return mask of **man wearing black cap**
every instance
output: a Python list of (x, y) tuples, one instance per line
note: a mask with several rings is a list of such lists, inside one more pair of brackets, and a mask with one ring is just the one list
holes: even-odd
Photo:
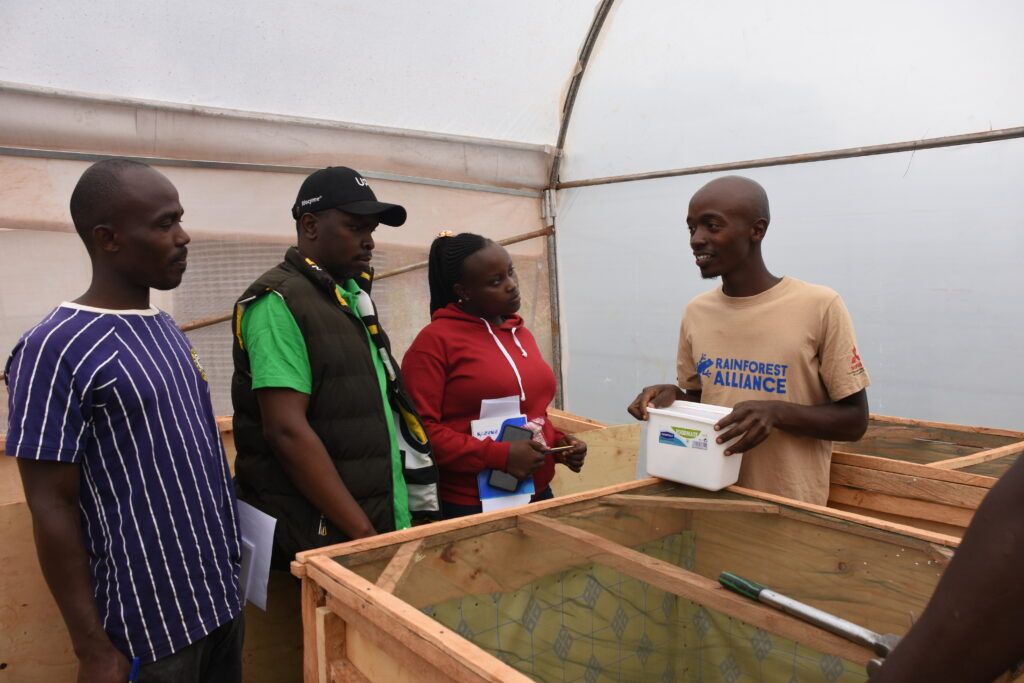
[(259, 277), (237, 301), (234, 319), (234, 372), (232, 387), (236, 449), (236, 486), (239, 497), (276, 518), (274, 565), (283, 568), (296, 552), (410, 526), (412, 519), (438, 516), (437, 476), (424, 429), (406, 396), (371, 299), (373, 234), (379, 223), (400, 227), (407, 218), (402, 206), (378, 202), (367, 181), (351, 168), (331, 167), (314, 172), (303, 183), (291, 212), (297, 228), (297, 245), (286, 252), (284, 261)]

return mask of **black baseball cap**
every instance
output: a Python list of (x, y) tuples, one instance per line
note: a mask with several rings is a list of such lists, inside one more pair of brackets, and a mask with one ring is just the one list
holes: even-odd
[(376, 216), (380, 223), (392, 226), (400, 226), (406, 221), (407, 215), (406, 211), (401, 205), (378, 202), (368, 182), (358, 172), (350, 168), (338, 166), (320, 169), (308, 176), (301, 185), (296, 201), (292, 208), (292, 217), (297, 220), (301, 215), (334, 208), (359, 216)]

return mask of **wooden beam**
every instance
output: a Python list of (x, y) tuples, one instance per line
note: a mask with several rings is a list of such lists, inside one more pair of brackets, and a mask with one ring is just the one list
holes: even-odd
[(376, 585), (389, 593), (394, 593), (396, 589), (416, 559), (416, 555), (423, 543), (422, 538), (404, 544), (400, 546), (377, 580)]
[(601, 500), (602, 504), (630, 507), (655, 507), (665, 509), (694, 510), (709, 510), (725, 512), (770, 513), (778, 514), (779, 509), (778, 505), (758, 501), (684, 497), (620, 494), (615, 494)]
[(829, 504), (839, 503), (869, 510), (895, 514), (906, 517), (932, 521), (963, 528), (968, 526), (974, 514), (973, 510), (926, 501), (916, 500), (877, 492), (851, 488), (834, 484), (830, 489)]
[(573, 434), (605, 428), (607, 424), (603, 423), (557, 409), (549, 408), (547, 414), (549, 420), (555, 428), (563, 432)]
[(345, 658), (345, 626), (343, 621), (326, 606), (316, 607), (316, 649), (319, 683), (330, 683), (331, 663)]
[(831, 484), (847, 486), (885, 493), (907, 498), (936, 502), (972, 509), (976, 508), (987, 493), (988, 489), (893, 473), (885, 473), (857, 467), (835, 464), (830, 468)]
[(869, 419), (895, 425), (901, 425), (911, 427), (919, 427), (945, 429), (973, 433), (1013, 437), (1024, 440), (1024, 431), (980, 426), (924, 420), (871, 413)]
[(931, 468), (946, 470), (955, 470), (1019, 454), (1024, 453), (1024, 441), (978, 452), (970, 455), (933, 462), (926, 465)]
[[(843, 526), (846, 530), (863, 533), (873, 529), (915, 538), (939, 545), (954, 548), (958, 547), (960, 542), (959, 538), (885, 520), (869, 516), (812, 504), (738, 486), (730, 486), (727, 490), (744, 495), (781, 504), (780, 515), (794, 517), (808, 522), (826, 525), (830, 522), (836, 526), (853, 523), (850, 527)], [(809, 515), (801, 515), (798, 511), (813, 513)]]
[(303, 683), (320, 683), (320, 679), (317, 652), (317, 609), (323, 606), (323, 592), (314, 582), (308, 579), (303, 579), (301, 591), (301, 610), (303, 634)]
[(832, 463), (852, 466), (935, 480), (980, 487), (988, 489), (993, 486), (998, 478), (961, 472), (954, 470), (937, 469), (924, 464), (915, 463), (868, 455), (856, 454), (839, 451), (832, 451)]
[(602, 537), (570, 526), (542, 515), (531, 514), (519, 517), (519, 528), (547, 542), (554, 542), (571, 547), (582, 556), (714, 610), (738, 619), (750, 625), (795, 641), (809, 648), (863, 665), (874, 656), (871, 651), (774, 609), (735, 594), (723, 588), (715, 581), (655, 558), (612, 542)]
[(459, 537), (458, 531), (465, 536), (481, 535), (502, 528), (514, 527), (516, 517), (527, 512), (536, 512), (554, 508), (570, 510), (572, 505), (597, 504), (596, 499), (609, 494), (641, 489), (649, 486), (664, 485), (664, 481), (652, 477), (561, 497), (516, 508), (468, 516), (419, 526), (297, 553), (291, 565), (291, 573), (300, 579), (304, 576), (306, 563), (312, 558), (320, 556), (339, 558), (386, 546), (445, 534), (447, 541)]
[(307, 561), (307, 576), (328, 594), (328, 606), (346, 611), (339, 615), (348, 622), (364, 622), (372, 628), (366, 629), (356, 626), (357, 632), (385, 634), (395, 642), (394, 654), (403, 651), (410, 652), (426, 665), (437, 670), (451, 681), (478, 681), (498, 683), (528, 683), (530, 679), (416, 609), (326, 557), (314, 556)]

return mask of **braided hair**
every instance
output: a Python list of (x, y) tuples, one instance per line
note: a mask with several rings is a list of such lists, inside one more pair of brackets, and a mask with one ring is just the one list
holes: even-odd
[(463, 264), (468, 257), (487, 246), (492, 241), (474, 233), (462, 233), (453, 236), (448, 230), (436, 237), (431, 245), (428, 260), (428, 279), (430, 294), (430, 314), (458, 300), (453, 286), (461, 281), (463, 274)]

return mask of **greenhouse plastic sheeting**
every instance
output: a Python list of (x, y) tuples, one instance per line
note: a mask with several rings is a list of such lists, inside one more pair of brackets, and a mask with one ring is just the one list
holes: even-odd
[[(1020, 216), (1024, 215), (1021, 173), (1024, 163), (1024, 140), (748, 171), (744, 174), (764, 184), (771, 202), (771, 223), (762, 248), (770, 271), (829, 286), (844, 298), (855, 324), (860, 351), (873, 383), (867, 392), (872, 412), (1005, 427), (1024, 427), (1017, 399), (1024, 384), (1024, 365), (1015, 362), (1024, 339), (1024, 324), (1019, 317), (1020, 264), (1024, 258)], [(701, 280), (688, 243), (685, 216), (689, 197), (713, 176), (699, 175), (566, 191), (558, 224), (562, 323), (569, 355), (566, 359), (567, 404), (572, 411), (612, 423), (628, 420), (625, 407), (645, 385), (676, 380), (676, 348), (682, 311), (692, 297), (722, 283)]]

